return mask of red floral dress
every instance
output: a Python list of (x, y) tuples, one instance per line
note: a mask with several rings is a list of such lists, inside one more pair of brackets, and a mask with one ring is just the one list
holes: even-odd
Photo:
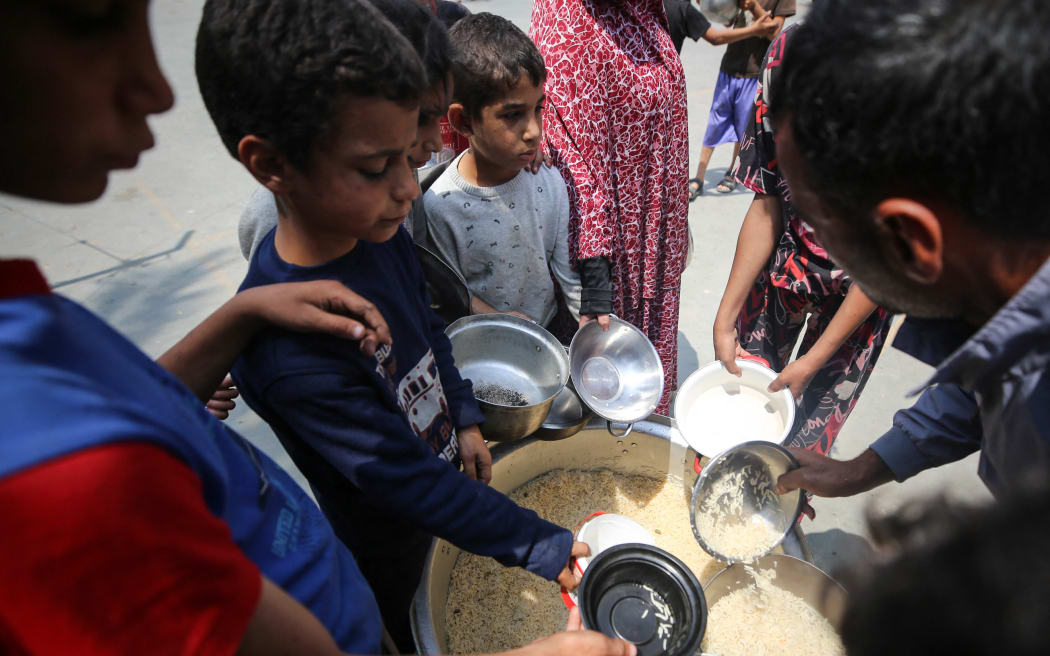
[(687, 211), (688, 124), (684, 71), (667, 29), (662, 0), (535, 0), (530, 32), (547, 65), (545, 133), (551, 156), (566, 180), (573, 209), (569, 227), (571, 260), (602, 256), (608, 259), (611, 271), (614, 313), (641, 329), (655, 345), (664, 367), (665, 391), (656, 412), (667, 415), (670, 395), (677, 383), (677, 332), (681, 278), (688, 244)]

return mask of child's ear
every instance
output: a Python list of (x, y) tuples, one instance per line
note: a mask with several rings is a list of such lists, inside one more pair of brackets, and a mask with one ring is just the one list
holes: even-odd
[(470, 116), (465, 110), (461, 103), (450, 103), (447, 117), (450, 124), (457, 132), (467, 137), (472, 136), (472, 128)]
[(270, 142), (254, 135), (245, 135), (238, 144), (238, 155), (241, 162), (257, 180), (275, 194), (281, 194), (290, 192), (292, 167), (284, 155), (275, 149)]

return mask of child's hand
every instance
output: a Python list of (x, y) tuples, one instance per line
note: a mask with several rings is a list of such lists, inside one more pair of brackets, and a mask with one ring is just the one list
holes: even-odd
[(595, 631), (583, 630), (579, 608), (574, 606), (570, 611), (567, 626), (565, 631), (537, 640), (521, 649), (522, 656), (560, 656), (566, 654), (577, 656), (636, 656), (637, 648), (633, 643), (608, 637)]
[(526, 314), (521, 312), (515, 311), (509, 311), (504, 313), (525, 319), (534, 323), (537, 322), (532, 318)]
[(238, 397), (239, 393), (234, 384), (231, 376), (227, 374), (220, 385), (213, 394), (206, 404), (206, 409), (213, 415), (220, 420), (224, 420), (228, 418), (230, 412), (237, 406), (233, 399)]
[(532, 174), (537, 174), (542, 166), (549, 168), (553, 165), (553, 161), (543, 148), (538, 148), (532, 161), (527, 168)]
[(457, 429), (457, 434), (461, 459), (463, 463), (464, 473), (473, 480), (477, 480), (487, 485), (491, 482), (492, 472), (492, 461), (490, 452), (477, 425), (473, 425), (468, 427)]
[(814, 376), (819, 371), (821, 364), (812, 362), (807, 356), (802, 356), (786, 366), (768, 387), (769, 392), (778, 392), (786, 387), (790, 390), (796, 400), (800, 399), (804, 391)]
[(587, 323), (594, 320), (597, 320), (599, 325), (603, 331), (608, 331), (610, 323), (608, 314), (601, 314), (595, 315), (591, 314), (589, 315), (581, 315), (578, 326), (581, 328)]
[(249, 307), (248, 311), (269, 324), (297, 332), (310, 333), (325, 333), (345, 338), (360, 340), (360, 350), (370, 357), (381, 343), (389, 346), (392, 342), (389, 329), (382, 315), (372, 303), (336, 281), (323, 280), (297, 283), (281, 283), (252, 288), (239, 293), (234, 298)]
[(755, 24), (756, 28), (764, 33), (765, 37), (771, 40), (777, 35), (779, 28), (777, 22), (768, 14), (766, 14), (756, 19)]
[(557, 582), (570, 591), (574, 590), (579, 586), (582, 576), (573, 571), (573, 565), (576, 558), (590, 556), (590, 547), (584, 542), (575, 541), (572, 546), (570, 556), (565, 567), (557, 578)]
[(722, 363), (722, 364), (728, 372), (736, 376), (741, 376), (742, 373), (734, 360), (743, 352), (739, 345), (736, 328), (728, 329), (719, 326), (717, 321), (714, 328), (714, 348), (716, 360)]

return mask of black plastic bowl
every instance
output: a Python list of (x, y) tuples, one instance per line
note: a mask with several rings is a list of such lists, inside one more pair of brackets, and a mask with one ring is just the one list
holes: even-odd
[(690, 656), (698, 650), (706, 628), (707, 606), (701, 586), (694, 575), (683, 562), (666, 551), (650, 545), (631, 543), (612, 547), (598, 554), (586, 568), (578, 593), (578, 602), (584, 627), (626, 640), (637, 645), (639, 656)]

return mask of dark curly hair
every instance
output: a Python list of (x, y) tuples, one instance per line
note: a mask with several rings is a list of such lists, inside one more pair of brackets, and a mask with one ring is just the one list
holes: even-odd
[(770, 92), (775, 121), (787, 119), (805, 164), (809, 183), (838, 215), (845, 217), (867, 217), (878, 202), (892, 194), (945, 203), (990, 237), (1010, 241), (1050, 241), (1050, 230), (1043, 188), (1050, 176), (1050, 38), (1050, 15), (1043, 0), (817, 0), (797, 31)]
[(416, 104), (426, 86), (423, 69), (410, 43), (374, 7), (364, 0), (208, 0), (205, 4), (196, 42), (196, 73), (203, 100), (229, 153), (236, 159), (238, 142), (249, 133), (268, 140), (296, 167), (307, 169), (317, 145), (333, 132), (332, 118), (337, 102), (345, 96), (378, 97), (405, 104)]
[(525, 33), (507, 19), (486, 12), (465, 16), (449, 30), (454, 52), (454, 75), (453, 100), (463, 105), (467, 115), (478, 117), (483, 107), (494, 102), (509, 92), (518, 82), (523, 75), (527, 75), (534, 85), (542, 85), (546, 77), (545, 63), (538, 49)]
[(429, 86), (445, 82), (447, 75), (452, 71), (452, 50), (447, 29), (440, 18), (420, 5), (416, 0), (369, 0), (408, 40), (415, 50), (422, 63)]

